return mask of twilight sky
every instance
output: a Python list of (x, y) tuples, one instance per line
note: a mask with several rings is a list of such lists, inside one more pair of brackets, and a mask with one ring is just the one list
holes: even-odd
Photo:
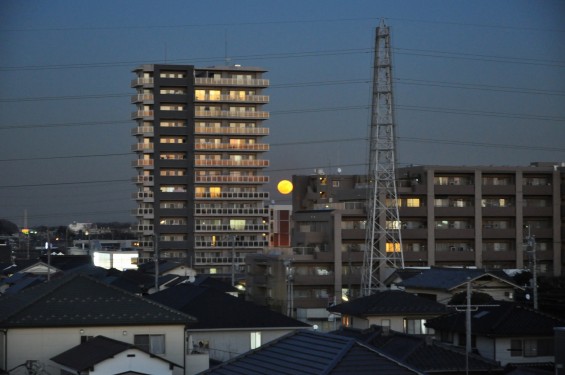
[(1, 0), (0, 5), (0, 217), (23, 227), (25, 210), (29, 225), (66, 225), (72, 222), (133, 222), (131, 194), (134, 190), (131, 146), (135, 141), (130, 132), (135, 125), (129, 115), (135, 108), (130, 102), (132, 69), (143, 63), (193, 64), (199, 67), (229, 63), (267, 68), (270, 81), (270, 136), (266, 138), (272, 149), (265, 157), (271, 160), (269, 189), (275, 203), (288, 204), (291, 199), (274, 192), (278, 180), (322, 168), (328, 173), (336, 173), (338, 166), (344, 174), (366, 173), (368, 127), (370, 115), (372, 49), (375, 29), (382, 17), (392, 29), (394, 93), (398, 165), (419, 164), (462, 165), (526, 165), (534, 161), (565, 162), (565, 2), (560, 0), (447, 0), (265, 1), (107, 0), (87, 1), (65, 0)]

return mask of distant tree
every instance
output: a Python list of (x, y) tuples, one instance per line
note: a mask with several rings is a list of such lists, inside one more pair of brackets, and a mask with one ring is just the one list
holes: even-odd
[[(471, 292), (471, 305), (479, 305), (492, 304), (494, 300), (492, 296), (486, 293), (478, 292)], [(448, 304), (453, 305), (465, 305), (467, 302), (467, 292), (462, 292), (454, 295)]]
[(12, 222), (9, 221), (4, 219), (0, 219), (0, 235), (11, 235), (19, 232), (18, 226)]
[(525, 286), (530, 284), (530, 281), (532, 277), (532, 273), (528, 270), (525, 270), (515, 274), (512, 278), (515, 284), (516, 284), (520, 286)]

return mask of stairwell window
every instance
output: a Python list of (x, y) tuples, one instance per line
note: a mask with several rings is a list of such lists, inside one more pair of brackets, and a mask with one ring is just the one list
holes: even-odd
[(134, 335), (134, 344), (141, 349), (152, 354), (165, 354), (165, 335), (160, 334), (156, 335)]

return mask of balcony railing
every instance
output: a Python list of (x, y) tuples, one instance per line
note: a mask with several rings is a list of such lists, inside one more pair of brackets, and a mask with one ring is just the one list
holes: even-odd
[(260, 200), (269, 199), (269, 193), (267, 192), (224, 192), (219, 194), (206, 192), (208, 193), (196, 193), (195, 196), (196, 199), (226, 199), (230, 200), (239, 199), (243, 200), (256, 199)]
[(153, 168), (154, 164), (154, 160), (146, 159), (138, 159), (133, 161), (132, 162), (132, 166), (135, 167), (146, 167)]
[(131, 82), (131, 87), (144, 86), (153, 86), (154, 84), (154, 78), (150, 77), (141, 77), (139, 78), (133, 79)]
[(154, 115), (154, 111), (152, 110), (139, 110), (131, 113), (131, 117), (132, 119), (145, 118), (150, 118), (152, 119)]
[(154, 197), (153, 192), (136, 192), (132, 194), (132, 198), (136, 200), (142, 200), (145, 202), (150, 203), (154, 201)]
[(232, 86), (255, 87), (269, 87), (269, 79), (250, 79), (226, 78), (208, 78), (196, 77), (195, 80), (195, 85), (218, 86)]
[(138, 217), (142, 217), (146, 219), (150, 219), (154, 218), (154, 214), (153, 209), (147, 208), (136, 208), (138, 209), (133, 209), (131, 212), (131, 214)]
[(246, 261), (244, 257), (234, 257), (236, 258), (228, 257), (209, 257), (201, 256), (195, 256), (196, 265), (221, 265), (242, 264)]
[(138, 143), (131, 146), (131, 151), (138, 152), (153, 152), (154, 150), (154, 144), (152, 143)]
[(247, 95), (243, 97), (238, 96), (226, 95), (214, 96), (206, 95), (202, 97), (196, 97), (195, 100), (197, 102), (236, 102), (244, 103), (242, 102), (261, 103), (269, 103), (269, 96), (265, 95)]
[(143, 184), (147, 186), (152, 186), (154, 181), (154, 180), (153, 176), (134, 176), (131, 181), (137, 184)]
[(242, 128), (220, 127), (209, 127), (195, 126), (195, 134), (214, 134), (237, 135), (269, 135), (269, 128), (257, 127), (259, 128)]
[(154, 95), (152, 94), (147, 93), (145, 94), (140, 94), (132, 95), (131, 98), (131, 103), (146, 102), (151, 102), (151, 104), (154, 100)]
[(195, 118), (222, 118), (245, 119), (269, 119), (269, 112), (263, 111), (248, 112), (240, 111), (231, 111), (213, 110), (205, 111), (199, 110), (195, 110)]
[[(195, 247), (199, 249), (224, 248), (233, 248), (233, 244), (229, 241), (218, 241), (214, 242), (210, 241), (195, 241)], [(268, 246), (268, 241), (241, 241), (237, 242), (237, 249), (242, 248), (262, 248)]]
[(233, 228), (232, 226), (225, 224), (227, 225), (196, 225), (195, 228), (197, 232), (233, 232), (235, 229), (239, 232), (265, 232), (269, 230), (269, 226), (265, 224), (254, 224), (246, 225), (242, 228)]
[(198, 215), (214, 216), (219, 215), (247, 216), (263, 216), (268, 215), (268, 208), (195, 208), (195, 214)]
[(154, 127), (150, 126), (142, 126), (140, 127), (136, 127), (131, 130), (131, 135), (135, 136), (136, 135), (154, 136)]
[(240, 151), (238, 150), (249, 151), (268, 151), (270, 147), (268, 144), (241, 144), (219, 143), (195, 143), (195, 150), (233, 150)]
[(199, 159), (195, 161), (195, 166), (200, 167), (269, 167), (269, 160), (201, 160)]
[(269, 182), (269, 176), (195, 176), (195, 183), (244, 183), (263, 184)]

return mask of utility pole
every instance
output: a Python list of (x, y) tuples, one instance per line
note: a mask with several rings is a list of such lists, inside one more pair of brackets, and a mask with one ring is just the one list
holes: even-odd
[(531, 263), (530, 267), (532, 271), (532, 279), (530, 285), (532, 289), (533, 295), (533, 306), (536, 311), (538, 308), (538, 298), (537, 275), (537, 266), (536, 249), (536, 245), (535, 236), (531, 234), (531, 228), (528, 224), (528, 235), (526, 238), (526, 248), (532, 249), (527, 252), (531, 253)]
[(469, 371), (469, 353), (471, 352), (472, 348), (471, 333), (472, 335), (471, 322), (471, 283), (469, 279), (467, 282), (467, 294), (466, 298), (467, 302), (466, 313), (466, 375), (468, 375)]
[(396, 160), (392, 86), (392, 53), (389, 27), (381, 20), (380, 26), (376, 28), (373, 74), (372, 110), (370, 129), (369, 144), (368, 195), (366, 241), (361, 284), (361, 294), (367, 296), (385, 288), (383, 283), (387, 268), (404, 268), (402, 249), (396, 183), (396, 173), (395, 168)]
[(155, 266), (155, 271), (154, 269), (155, 277), (155, 292), (156, 294), (159, 290), (159, 250), (158, 241), (159, 237), (156, 231), (153, 235), (154, 256)]

